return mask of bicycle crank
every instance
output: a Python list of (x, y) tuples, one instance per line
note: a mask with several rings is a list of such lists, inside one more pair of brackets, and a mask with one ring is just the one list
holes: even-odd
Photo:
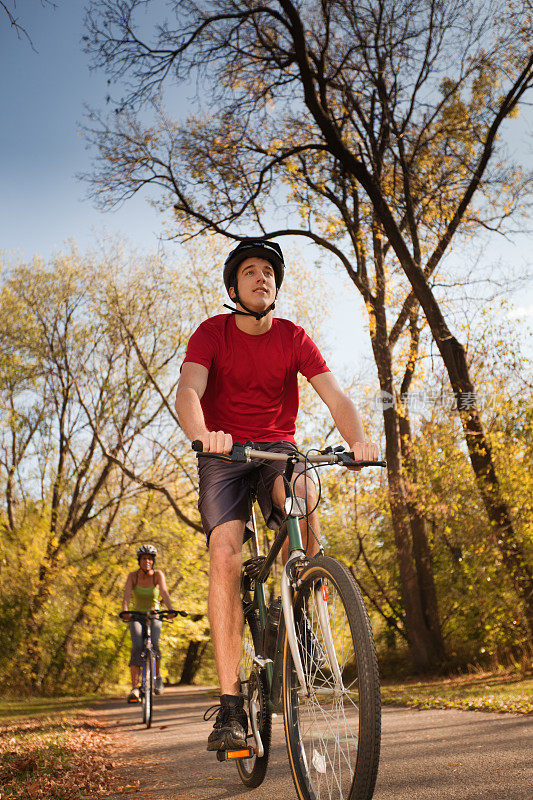
[(265, 708), (266, 701), (263, 690), (261, 675), (257, 668), (254, 668), (249, 676), (248, 687), (248, 700), (249, 704), (248, 709), (249, 717), (256, 745), (255, 752), (259, 757), (264, 757), (264, 747), (261, 738), (260, 731), (260, 727)]

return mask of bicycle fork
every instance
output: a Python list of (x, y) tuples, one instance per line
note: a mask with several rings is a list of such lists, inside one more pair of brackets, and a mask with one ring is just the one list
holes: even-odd
[[(302, 692), (309, 696), (309, 689), (305, 676), (296, 635), (293, 601), (293, 588), (291, 578), (292, 564), (306, 556), (302, 550), (295, 550), (291, 555), (286, 564), (281, 579), (281, 592), (283, 612), (288, 642), (294, 666), (300, 686)], [(314, 596), (323, 640), (333, 677), (335, 686), (334, 691), (342, 693), (343, 687), (342, 677), (336, 655), (330, 624), (327, 601), (323, 594), (322, 586), (317, 586), (314, 591)]]
[(303, 550), (295, 550), (291, 554), (285, 565), (281, 578), (281, 598), (287, 638), (295, 669), (302, 690), (308, 695), (308, 690), (296, 636), (296, 629), (294, 615), (294, 610), (292, 601), (293, 597), (290, 574), (293, 563), (300, 560), (306, 556)]

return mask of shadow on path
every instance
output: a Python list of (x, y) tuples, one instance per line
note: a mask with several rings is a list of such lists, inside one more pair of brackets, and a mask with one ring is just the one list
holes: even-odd
[[(531, 800), (533, 781), (533, 724), (531, 718), (487, 713), (440, 710), (423, 711), (386, 707), (383, 711), (382, 756), (374, 800)], [(122, 700), (103, 701), (96, 708), (97, 712), (117, 730), (117, 773), (122, 792), (108, 796), (109, 800), (118, 800), (127, 793), (142, 800), (241, 800), (245, 797), (255, 800), (296, 800), (296, 794), (288, 767), (281, 716), (273, 719), (273, 743), (267, 776), (261, 787), (251, 791), (243, 787), (234, 764), (217, 762), (214, 754), (206, 751), (206, 741), (212, 725), (203, 721), (203, 711), (217, 700), (214, 692), (193, 687), (167, 689), (164, 695), (155, 699), (152, 729), (142, 727), (140, 705), (128, 705)]]

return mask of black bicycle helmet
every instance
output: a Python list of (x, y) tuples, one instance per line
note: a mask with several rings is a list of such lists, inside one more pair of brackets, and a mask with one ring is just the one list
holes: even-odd
[(137, 559), (140, 564), (140, 560), (143, 555), (151, 556), (149, 557), (153, 558), (154, 563), (157, 555), (157, 550), (155, 546), (151, 544), (143, 544), (138, 548), (137, 553)]
[(235, 273), (238, 267), (245, 259), (257, 256), (263, 258), (271, 263), (274, 270), (277, 290), (279, 289), (283, 281), (285, 268), (283, 256), (280, 246), (277, 243), (266, 240), (251, 238), (246, 238), (241, 241), (229, 254), (224, 264), (224, 268), (223, 275), (226, 288), (229, 291), (230, 286), (234, 285)]

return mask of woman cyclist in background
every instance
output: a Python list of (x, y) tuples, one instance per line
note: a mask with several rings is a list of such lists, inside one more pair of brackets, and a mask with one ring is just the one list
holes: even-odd
[[(122, 610), (128, 612), (132, 591), (134, 599), (133, 611), (146, 612), (158, 609), (160, 597), (169, 610), (173, 612), (172, 603), (167, 588), (164, 573), (160, 570), (154, 570), (154, 565), (157, 554), (157, 548), (151, 544), (142, 544), (137, 551), (138, 569), (129, 573), (126, 583), (123, 597)], [(131, 654), (129, 663), (131, 674), (132, 688), (127, 701), (134, 703), (140, 701), (140, 692), (138, 687), (140, 670), (142, 664), (141, 655), (144, 644), (144, 635), (142, 622), (130, 619), (129, 624), (132, 643)], [(153, 648), (156, 654), (156, 667), (155, 694), (162, 694), (164, 687), (160, 672), (160, 666), (161, 656), (159, 648), (159, 640), (162, 624), (160, 620), (154, 619), (151, 626), (151, 637)]]

